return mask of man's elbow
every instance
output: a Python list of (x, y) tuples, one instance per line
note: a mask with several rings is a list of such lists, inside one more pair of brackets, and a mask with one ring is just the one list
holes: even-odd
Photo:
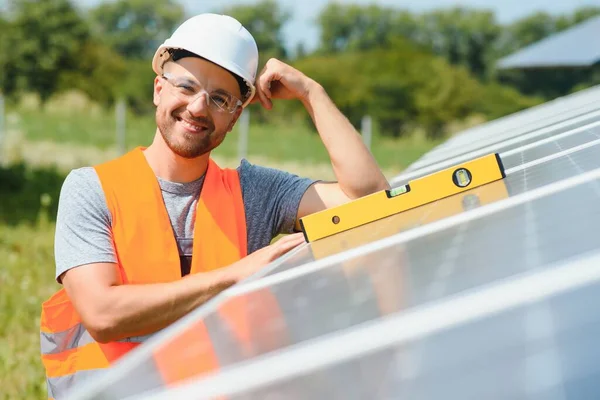
[(348, 197), (352, 200), (379, 192), (385, 190), (389, 190), (390, 186), (386, 179), (378, 181), (372, 182), (363, 186), (359, 192), (353, 195)]
[(94, 313), (82, 319), (83, 324), (90, 335), (95, 341), (104, 344), (118, 340), (117, 333), (117, 324), (114, 319), (100, 313)]

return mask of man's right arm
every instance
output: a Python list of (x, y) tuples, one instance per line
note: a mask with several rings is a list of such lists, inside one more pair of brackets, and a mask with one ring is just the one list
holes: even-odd
[(285, 237), (273, 244), (257, 251), (230, 266), (210, 272), (194, 274), (174, 282), (152, 284), (122, 285), (116, 263), (100, 263), (90, 264), (71, 269), (63, 274), (62, 281), (67, 292), (84, 325), (94, 339), (100, 342), (110, 342), (128, 337), (152, 333), (166, 327), (228, 287), (251, 275), (266, 265), (304, 242), (303, 234), (299, 233)]
[[(83, 323), (94, 339), (100, 342), (107, 342), (155, 332), (171, 324), (221, 291), (247, 277), (304, 241), (302, 235), (291, 235), (225, 268), (205, 273), (195, 274), (174, 282), (153, 284), (123, 285), (116, 263), (103, 261), (112, 257), (105, 254), (107, 246), (112, 246), (110, 236), (110, 222), (105, 213), (105, 203), (99, 204), (98, 198), (91, 195), (101, 189), (95, 187), (97, 178), (87, 170), (87, 177), (75, 174), (67, 178), (59, 202), (55, 251), (59, 270), (57, 278), (63, 285)], [(78, 265), (62, 265), (64, 259), (80, 260)], [(94, 238), (89, 238), (92, 233), (103, 232)], [(89, 232), (85, 231), (89, 224), (93, 227)], [(78, 199), (75, 204), (71, 203), (73, 199)], [(96, 252), (99, 247), (105, 249)]]
[(154, 284), (122, 285), (117, 265), (112, 263), (94, 263), (71, 269), (63, 274), (62, 281), (68, 295), (87, 329), (96, 341), (107, 342), (122, 339), (126, 337), (148, 334), (159, 330), (174, 322), (218, 293), (237, 282), (240, 278), (227, 269), (206, 273), (193, 275), (175, 282)]

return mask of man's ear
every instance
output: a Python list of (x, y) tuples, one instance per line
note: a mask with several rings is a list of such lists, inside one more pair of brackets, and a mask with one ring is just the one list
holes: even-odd
[(227, 132), (231, 132), (235, 124), (241, 115), (243, 111), (243, 108), (240, 106), (235, 112), (233, 117), (228, 127)]
[(162, 91), (164, 88), (163, 83), (161, 77), (157, 76), (156, 76), (154, 80), (154, 81), (153, 102), (155, 106), (158, 106), (160, 102), (160, 95)]

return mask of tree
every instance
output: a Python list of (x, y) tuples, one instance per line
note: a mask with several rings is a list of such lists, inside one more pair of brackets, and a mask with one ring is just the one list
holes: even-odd
[[(103, 105), (108, 105), (112, 104), (120, 93), (121, 87), (129, 69), (124, 60), (109, 47), (93, 37), (83, 45), (78, 57), (76, 69), (70, 71), (66, 71), (60, 75), (60, 81), (59, 90), (79, 90), (83, 92), (91, 99)], [(150, 71), (149, 61), (147, 67)]]
[(355, 126), (359, 125), (362, 117), (368, 114), (378, 121), (381, 131), (386, 135), (398, 137), (417, 127), (423, 128), (430, 137), (438, 137), (444, 133), (444, 128), (447, 123), (466, 117), (474, 110), (479, 92), (479, 83), (469, 75), (466, 69), (453, 67), (445, 60), (420, 49), (405, 39), (396, 38), (385, 48), (360, 51), (349, 51), (338, 54), (313, 56), (300, 61), (295, 65), (300, 69), (321, 83), (335, 102)]
[(235, 18), (250, 31), (257, 43), (262, 65), (271, 57), (280, 58), (286, 58), (287, 54), (282, 36), (282, 28), (289, 19), (290, 14), (282, 10), (275, 0), (262, 0), (261, 2), (251, 5), (239, 5), (233, 6), (223, 9), (223, 14), (229, 15)]
[(408, 39), (418, 46), (422, 46), (447, 59), (453, 64), (466, 66), (479, 77), (486, 76), (491, 59), (491, 49), (500, 32), (500, 27), (491, 11), (483, 10), (473, 10), (459, 7), (435, 11), (416, 16), (406, 11), (376, 6), (343, 5), (334, 2), (324, 9), (318, 18), (321, 29), (321, 52), (333, 53), (351, 50), (364, 50), (389, 47), (393, 40), (399, 37)]
[(90, 17), (95, 35), (102, 38), (107, 44), (124, 57), (133, 59), (150, 58), (156, 49), (172, 32), (182, 20), (184, 16), (184, 10), (180, 3), (173, 0), (152, 1), (144, 0), (117, 0), (116, 2), (102, 3), (90, 12)]
[(90, 35), (87, 25), (68, 0), (22, 0), (11, 3), (12, 17), (10, 23), (10, 28), (5, 37), (4, 48), (0, 56), (4, 61), (5, 74), (9, 79), (5, 80), (4, 89), (14, 93), (18, 90), (29, 90), (38, 93), (43, 102), (58, 89), (60, 84), (60, 76), (65, 73), (76, 71), (78, 66), (78, 58)]
[(492, 57), (493, 45), (499, 36), (501, 29), (492, 11), (471, 9), (460, 7), (450, 9), (437, 10), (423, 14), (418, 18), (419, 33), (415, 40), (419, 43), (428, 47), (436, 54), (444, 57), (451, 63), (455, 65), (465, 65), (472, 73), (481, 78), (487, 76)]
[(11, 31), (12, 25), (6, 20), (2, 14), (0, 14), (0, 30), (3, 34), (0, 37), (0, 93), (10, 93), (14, 92), (16, 82), (15, 69), (10, 67), (11, 59), (8, 57), (9, 53), (11, 38), (13, 36)]
[(556, 25), (557, 31), (561, 31), (570, 27), (578, 24), (590, 18), (600, 15), (600, 7), (583, 7), (576, 10), (570, 15), (564, 16), (560, 16), (557, 18)]
[(334, 53), (357, 50), (365, 50), (385, 47), (389, 45), (392, 38), (399, 36), (414, 38), (417, 31), (416, 21), (410, 13), (382, 7), (375, 5), (366, 6), (354, 5), (344, 5), (337, 3), (331, 3), (318, 15), (318, 22), (321, 31), (320, 50), (325, 53)]

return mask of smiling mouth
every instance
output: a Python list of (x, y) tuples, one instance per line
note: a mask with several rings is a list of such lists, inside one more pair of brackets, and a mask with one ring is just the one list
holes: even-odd
[(209, 130), (209, 125), (205, 123), (192, 122), (188, 120), (184, 119), (180, 117), (176, 117), (176, 120), (181, 123), (182, 126), (188, 131), (194, 133), (201, 133), (206, 131)]

